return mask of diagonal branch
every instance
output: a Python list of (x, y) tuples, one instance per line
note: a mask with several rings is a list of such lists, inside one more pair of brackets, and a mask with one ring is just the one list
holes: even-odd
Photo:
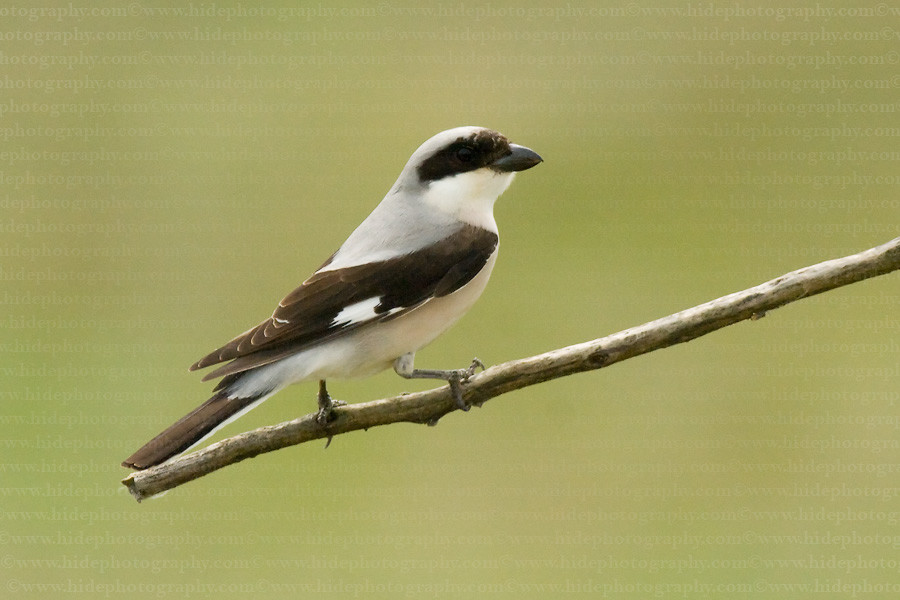
[[(900, 269), (900, 241), (900, 236), (884, 244), (857, 254), (820, 263), (791, 272), (759, 285), (605, 337), (494, 366), (471, 378), (463, 388), (467, 402), (477, 405), (504, 393), (567, 375), (601, 368), (648, 352), (691, 340), (742, 320), (760, 318), (768, 311), (797, 300)], [(229, 465), (260, 454), (309, 441), (396, 422), (436, 423), (439, 418), (457, 408), (447, 386), (427, 391), (339, 407), (326, 429), (316, 423), (315, 413), (277, 425), (264, 427), (229, 438), (157, 466), (130, 474), (122, 482), (138, 501), (160, 493)]]

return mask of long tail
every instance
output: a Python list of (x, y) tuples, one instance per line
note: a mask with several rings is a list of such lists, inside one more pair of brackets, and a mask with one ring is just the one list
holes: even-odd
[(228, 398), (225, 390), (221, 390), (200, 406), (155, 437), (125, 460), (122, 465), (128, 468), (142, 470), (164, 462), (170, 458), (177, 455), (206, 438), (230, 420), (257, 406), (272, 394), (246, 398)]

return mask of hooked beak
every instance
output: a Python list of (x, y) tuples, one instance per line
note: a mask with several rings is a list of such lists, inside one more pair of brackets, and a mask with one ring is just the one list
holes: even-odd
[(491, 168), (501, 172), (516, 172), (526, 170), (542, 162), (542, 158), (534, 151), (526, 147), (514, 144), (510, 144), (511, 153), (493, 162), (490, 166)]

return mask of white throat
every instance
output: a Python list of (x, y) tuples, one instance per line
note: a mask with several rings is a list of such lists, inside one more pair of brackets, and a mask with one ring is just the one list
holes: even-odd
[(516, 173), (502, 173), (487, 169), (478, 170), (444, 178), (431, 183), (422, 193), (422, 202), (432, 209), (451, 216), (456, 220), (492, 231), (497, 233), (497, 227), (493, 214), (493, 207), (496, 200), (510, 185)]

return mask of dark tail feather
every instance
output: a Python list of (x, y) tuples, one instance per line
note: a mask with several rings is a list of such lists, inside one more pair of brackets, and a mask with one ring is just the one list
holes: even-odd
[(212, 397), (193, 411), (182, 418), (150, 441), (125, 460), (122, 465), (131, 469), (142, 470), (157, 465), (186, 450), (201, 440), (230, 418), (262, 399), (258, 397), (229, 399), (223, 391)]

